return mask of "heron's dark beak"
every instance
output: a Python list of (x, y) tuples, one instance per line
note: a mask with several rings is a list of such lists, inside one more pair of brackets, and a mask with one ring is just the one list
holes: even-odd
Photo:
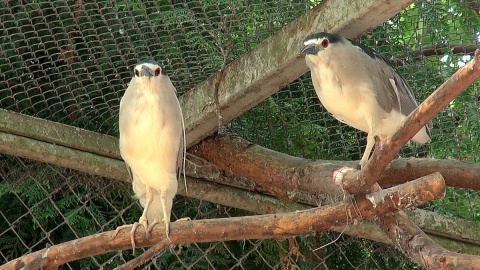
[(140, 73), (140, 77), (146, 76), (147, 77), (152, 77), (154, 74), (152, 70), (148, 67), (144, 65), (142, 65)]
[(303, 54), (312, 54), (314, 55), (318, 53), (319, 51), (319, 49), (317, 45), (312, 43), (312, 44), (305, 45), (302, 49), (300, 53)]

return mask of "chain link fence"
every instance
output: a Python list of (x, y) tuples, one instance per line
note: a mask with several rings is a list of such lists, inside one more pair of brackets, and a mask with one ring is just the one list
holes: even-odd
[[(180, 95), (191, 89), (313, 7), (321, 1), (240, 1), (230, 0), (208, 1), (99, 1), (33, 1), (0, 1), (0, 108), (118, 137), (118, 118), (119, 102), (131, 77), (132, 66), (141, 58), (148, 57), (161, 61)], [(3, 263), (48, 246), (113, 229), (120, 225), (134, 223), (141, 214), (141, 206), (134, 200), (131, 185), (56, 166), (7, 155), (0, 155), (0, 258)], [(476, 1), (425, 0), (414, 3), (396, 16), (362, 37), (361, 41), (388, 56), (412, 87), (418, 100), (424, 99), (459, 68), (469, 61), (480, 42), (480, 4)], [(250, 240), (192, 244), (170, 248), (142, 266), (146, 269), (411, 269), (417, 267), (391, 246), (343, 235), (335, 242), (320, 249), (314, 250), (336, 239), (340, 234), (331, 232), (279, 240)], [(312, 159), (358, 160), (366, 143), (366, 135), (333, 119), (319, 104), (308, 72), (231, 123), (229, 128), (250, 141), (287, 154)], [(402, 157), (427, 157), (478, 162), (480, 128), (479, 95), (480, 85), (478, 81), (435, 117), (431, 143), (419, 148), (410, 144), (401, 151)], [(480, 223), (480, 197), (477, 191), (449, 188), (446, 197), (425, 207), (439, 213)], [(250, 215), (255, 213), (177, 195), (173, 209), (174, 219), (187, 216), (196, 219)], [(60, 269), (111, 269), (133, 258), (132, 251), (128, 250), (109, 253), (64, 264)], [(137, 249), (136, 256), (145, 250)]]

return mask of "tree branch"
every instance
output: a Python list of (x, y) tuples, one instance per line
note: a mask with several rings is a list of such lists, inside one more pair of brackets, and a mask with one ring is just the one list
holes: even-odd
[(410, 221), (403, 211), (390, 215), (386, 215), (376, 221), (376, 222), (383, 230), (388, 233), (395, 246), (400, 247), (400, 250), (406, 254), (409, 258), (413, 260), (418, 264), (428, 269), (479, 269), (480, 265), (480, 256), (467, 255), (449, 251), (441, 247), (432, 240), (415, 225)]
[[(179, 186), (179, 194), (234, 207), (257, 213), (272, 213), (298, 210), (308, 206), (296, 204), (291, 206), (271, 197), (262, 195), (269, 192), (256, 182), (283, 188), (282, 192), (284, 197), (311, 205), (324, 205), (337, 202), (342, 194), (333, 184), (331, 172), (343, 166), (354, 166), (359, 162), (327, 161), (312, 161), (294, 157), (255, 145), (237, 136), (224, 135), (206, 139), (193, 152), (199, 154), (220, 166), (225, 171), (219, 171), (217, 167), (207, 161), (199, 159), (192, 155), (187, 156), (197, 164), (187, 163), (187, 175), (208, 180), (209, 182), (198, 179), (187, 179), (189, 191), (186, 195), (182, 185)], [(128, 181), (128, 176), (123, 161), (96, 155), (57, 145), (0, 132), (0, 152), (13, 155), (18, 154), (23, 157), (53, 164), (123, 181)], [(441, 173), (448, 185), (479, 190), (480, 180), (480, 163), (468, 163), (452, 160), (414, 159), (400, 159), (393, 161), (379, 182), (385, 186), (396, 185), (437, 171)], [(375, 224), (360, 224), (345, 229), (341, 228), (336, 230), (357, 237), (385, 243), (391, 242)], [(242, 172), (236, 164), (240, 162), (251, 169), (249, 176), (253, 181), (237, 174)], [(440, 230), (438, 223), (425, 224), (424, 229), (435, 234)], [(448, 238), (479, 243), (476, 237), (465, 239), (449, 235)], [(326, 194), (319, 193), (327, 185), (332, 185), (330, 189), (336, 193)], [(31, 125), (36, 119), (31, 117), (26, 119)], [(462, 242), (462, 249), (469, 250)], [(228, 186), (236, 187), (243, 190), (232, 189)], [(82, 130), (79, 130), (78, 136), (82, 136)]]
[[(190, 149), (190, 153), (202, 158), (221, 169), (225, 175), (241, 175), (249, 180), (246, 184), (241, 184), (241, 180), (237, 181), (218, 179), (210, 180), (223, 184), (240, 187), (247, 186), (259, 192), (265, 190), (286, 201), (314, 202), (318, 204), (331, 201), (332, 196), (343, 196), (343, 192), (336, 186), (332, 179), (332, 172), (344, 166), (354, 167), (359, 161), (329, 161), (325, 160), (315, 161), (295, 157), (256, 145), (238, 136), (227, 133), (210, 137)], [(449, 186), (471, 189), (480, 191), (480, 163), (470, 163), (454, 160), (418, 159), (411, 158), (393, 160), (379, 180), (380, 184), (385, 187), (396, 185), (436, 172), (440, 172)], [(249, 182), (254, 181), (256, 185)]]
[(474, 56), (475, 52), (478, 48), (478, 45), (455, 44), (435, 44), (431, 45), (423, 45), (418, 49), (411, 51), (415, 55), (421, 55), (426, 57), (433, 56), (437, 56), (442, 55), (447, 53), (456, 54), (468, 54)]
[(474, 56), (475, 51), (478, 49), (478, 45), (454, 44), (446, 44), (438, 43), (440, 44), (426, 45), (421, 45), (419, 48), (409, 52), (407, 52), (393, 59), (394, 62), (397, 67), (405, 65), (405, 61), (410, 61), (411, 59), (412, 54), (414, 58), (420, 58), (421, 56), (425, 57), (438, 56), (443, 55), (448, 53), (453, 54), (466, 54)]
[(480, 3), (479, 5), (478, 1), (472, 0), (466, 0), (466, 1), (469, 5), (475, 12), (479, 17), (480, 15)]
[[(440, 174), (436, 173), (408, 183), (375, 193), (367, 195), (361, 194), (355, 195), (352, 199), (353, 203), (338, 203), (334, 205), (302, 211), (282, 214), (275, 214), (191, 221), (173, 222), (171, 225), (170, 244), (180, 244), (247, 239), (261, 239), (282, 238), (305, 234), (312, 234), (348, 224), (358, 220), (367, 219), (409, 207), (413, 207), (444, 196), (445, 190), (444, 180)], [(48, 252), (44, 249), (11, 261), (4, 265), (0, 269), (19, 269), (33, 262), (45, 262), (43, 268), (53, 268), (65, 263), (83, 258), (118, 250), (123, 250), (131, 248), (129, 230), (122, 230), (116, 237), (112, 238), (114, 231), (101, 233), (49, 247)], [(143, 227), (139, 227), (136, 234), (136, 243), (138, 247), (145, 247), (165, 240), (164, 227), (158, 225), (153, 228), (149, 242), (146, 238)], [(37, 257), (47, 257), (38, 261)], [(421, 190), (426, 192), (417, 192)]]

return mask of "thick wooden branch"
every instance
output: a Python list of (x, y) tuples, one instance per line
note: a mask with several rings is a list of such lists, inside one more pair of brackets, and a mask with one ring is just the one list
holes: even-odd
[[(6, 133), (0, 131), (0, 153), (8, 154), (26, 158), (86, 172), (101, 176), (119, 180), (126, 180), (129, 178), (124, 161), (83, 151), (81, 151), (67, 147), (12, 134)], [(78, 141), (90, 141), (90, 132), (82, 133), (77, 134), (78, 137), (87, 136), (87, 139), (83, 138), (71, 138), (71, 142)], [(104, 136), (100, 134), (94, 133), (92, 141), (97, 141), (100, 145)], [(69, 127), (64, 130), (71, 130)]]
[(381, 175), (400, 150), (416, 133), (457, 96), (480, 78), (480, 50), (477, 50), (473, 59), (455, 73), (411, 113), (393, 136), (384, 140), (377, 144), (373, 153), (366, 166), (360, 171), (352, 171), (346, 174), (343, 183), (343, 188), (347, 191), (353, 194), (365, 191), (376, 183)]
[[(328, 190), (334, 194), (341, 192), (332, 180), (332, 171), (336, 171), (339, 167), (331, 166), (334, 164), (323, 162), (317, 165), (324, 167), (313, 172), (305, 169), (309, 164), (304, 160), (290, 157), (284, 154), (278, 153), (252, 144), (240, 138), (229, 135), (217, 136), (216, 140), (205, 140), (191, 150), (195, 153), (217, 164), (220, 168), (244, 175), (251, 179), (257, 181), (264, 186), (274, 186), (273, 192), (288, 195), (288, 190), (300, 190), (307, 192), (308, 188), (324, 192)], [(420, 228), (407, 219), (402, 218), (404, 214), (400, 212), (391, 215), (391, 217), (398, 217), (405, 225), (411, 228), (410, 232), (416, 232), (409, 237), (424, 235)], [(433, 250), (438, 250), (449, 251), (443, 249), (429, 238), (425, 237), (423, 242), (428, 243), (424, 248), (433, 248)], [(402, 175), (410, 177), (415, 173), (411, 166), (403, 162), (399, 167), (405, 169)], [(325, 180), (314, 183), (322, 186), (322, 188), (312, 187), (311, 181), (306, 181), (309, 177), (310, 172), (318, 178)], [(439, 169), (448, 173), (453, 173), (448, 170), (448, 166), (441, 168), (438, 164), (429, 169)], [(455, 174), (450, 174), (451, 178), (461, 184), (462, 178)], [(410, 257), (419, 264), (425, 266), (421, 260), (417, 257)], [(392, 241), (397, 234), (386, 231)], [(472, 180), (478, 183), (478, 179), (473, 178)], [(397, 246), (401, 249), (406, 248), (405, 246)], [(403, 251), (410, 256), (410, 251)], [(477, 167), (477, 176), (479, 171), (480, 167)], [(389, 175), (392, 177), (398, 176), (396, 175)], [(315, 165), (313, 168), (318, 169)]]
[[(442, 176), (437, 173), (422, 178), (390, 189), (367, 195), (357, 195), (352, 198), (354, 203), (340, 203), (330, 206), (290, 213), (203, 220), (176, 222), (171, 224), (170, 244), (181, 244), (248, 239), (259, 239), (282, 238), (305, 234), (312, 234), (348, 224), (358, 220), (367, 219), (393, 212), (403, 208), (416, 206), (432, 200), (438, 199), (444, 196), (445, 186)], [(32, 253), (11, 261), (0, 268), (4, 270), (9, 269), (19, 269), (27, 265), (37, 258), (45, 258), (43, 267), (49, 269), (71, 261), (104, 253), (131, 248), (129, 229), (123, 229), (116, 238), (112, 238), (114, 231), (105, 232), (71, 241)], [(138, 247), (150, 246), (165, 239), (164, 227), (158, 225), (153, 228), (149, 242), (146, 238), (143, 227), (139, 227), (136, 234), (136, 243)], [(421, 190), (426, 192), (417, 192)]]
[[(409, 209), (405, 211), (410, 220), (412, 220), (426, 233), (430, 236), (437, 236), (442, 238), (446, 237), (449, 239), (457, 239), (457, 240), (472, 244), (478, 247), (480, 246), (480, 242), (473, 239), (479, 239), (479, 231), (480, 227), (478, 222), (474, 221), (470, 221), (463, 219), (440, 215), (437, 213), (420, 209)], [(467, 251), (472, 247), (468, 246), (462, 253), (466, 253), (475, 255), (479, 255), (478, 250), (472, 253)], [(444, 246), (445, 242), (441, 241), (443, 247), (458, 251), (458, 247), (453, 248), (455, 245)], [(434, 231), (430, 229), (432, 228), (431, 224), (437, 224)]]
[[(224, 171), (251, 179), (277, 197), (291, 201), (301, 200), (306, 195), (298, 196), (307, 192), (311, 198), (320, 202), (327, 199), (324, 195), (343, 195), (342, 191), (336, 186), (332, 179), (332, 172), (344, 166), (354, 167), (359, 161), (313, 161), (291, 156), (256, 145), (238, 136), (231, 134), (221, 134), (206, 139), (190, 149), (191, 153), (204, 159)], [(396, 185), (439, 171), (445, 179), (447, 186), (466, 188), (480, 191), (480, 163), (469, 163), (453, 160), (419, 159), (394, 159), (379, 180), (380, 184), (385, 187)]]
[[(40, 141), (63, 146), (74, 149), (82, 150), (82, 151), (112, 158), (120, 158), (118, 143), (118, 138), (99, 133), (86, 130), (43, 119), (37, 118), (6, 110), (0, 108), (0, 131)], [(17, 150), (22, 152), (22, 149)]]
[[(165, 241), (161, 241), (146, 252), (138, 257), (127, 263), (123, 266), (116, 269), (131, 269), (140, 265), (150, 259), (156, 254), (164, 250), (169, 244)], [(378, 202), (383, 202), (386, 200), (390, 200), (397, 201), (397, 197), (396, 199), (392, 192), (390, 196), (384, 196), (385, 190), (372, 194), (368, 194), (364, 197), (369, 200), (374, 208), (376, 208)], [(415, 189), (420, 188), (419, 190), (411, 190), (413, 195), (417, 191), (421, 190), (422, 193), (428, 193), (433, 191), (431, 190), (440, 190), (443, 186), (443, 194), (445, 191), (445, 185), (443, 181), (439, 181), (435, 183), (430, 183), (433, 185), (431, 189), (423, 190), (419, 185), (417, 186), (411, 185), (407, 188), (404, 183), (404, 192), (411, 188)], [(351, 211), (356, 211), (357, 207), (354, 205), (359, 202), (355, 196), (354, 201), (353, 207), (346, 207), (347, 223), (348, 224), (348, 219), (351, 218)], [(427, 176), (422, 179), (415, 180), (414, 182), (422, 182), (428, 179), (433, 179), (437, 178), (438, 180), (443, 179), (439, 173), (436, 173), (431, 175)], [(358, 217), (363, 217), (361, 213), (355, 218), (352, 219), (356, 222)], [(480, 262), (480, 257), (478, 259)], [(411, 199), (415, 200), (414, 198)]]
[(402, 211), (392, 215), (385, 215), (376, 222), (383, 230), (389, 233), (390, 239), (394, 242), (395, 246), (399, 247), (407, 256), (421, 266), (430, 269), (480, 269), (480, 256), (467, 255), (449, 251), (441, 247), (415, 226)]

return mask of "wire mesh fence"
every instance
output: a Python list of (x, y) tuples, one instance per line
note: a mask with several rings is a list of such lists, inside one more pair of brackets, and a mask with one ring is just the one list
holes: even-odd
[[(131, 77), (132, 66), (141, 58), (148, 57), (161, 61), (180, 95), (211, 76), (231, 61), (243, 55), (287, 24), (317, 5), (321, 1), (136, 1), (0, 1), (0, 108), (118, 137), (118, 118), (119, 102)], [(2, 154), (0, 178), (0, 257), (3, 263), (42, 248), (136, 222), (141, 213), (141, 206), (134, 200), (130, 185), (64, 168)], [(418, 100), (423, 100), (456, 70), (470, 60), (480, 41), (480, 5), (477, 1), (427, 0), (416, 2), (396, 16), (362, 37), (361, 42), (388, 56), (412, 87)], [(160, 254), (143, 266), (148, 269), (251, 269), (255, 267), (282, 269), (410, 269), (416, 266), (391, 246), (343, 235), (335, 242), (321, 249), (315, 250), (337, 238), (338, 233), (324, 233), (281, 240), (252, 240), (204, 243), (173, 247)], [(358, 160), (366, 143), (366, 135), (339, 122), (329, 115), (319, 103), (308, 72), (234, 121), (229, 127), (244, 138), (268, 148), (292, 155), (312, 159)], [(422, 147), (406, 146), (401, 153), (401, 157), (427, 157), (478, 162), (480, 128), (479, 97), (480, 83), (477, 82), (435, 117), (431, 143)], [(450, 188), (445, 198), (425, 207), (439, 213), (480, 223), (480, 197), (477, 191)], [(174, 218), (188, 216), (195, 219), (239, 216), (253, 214), (242, 210), (177, 195), (173, 209)], [(68, 263), (62, 269), (112, 268), (133, 258), (132, 251), (119, 251)]]

